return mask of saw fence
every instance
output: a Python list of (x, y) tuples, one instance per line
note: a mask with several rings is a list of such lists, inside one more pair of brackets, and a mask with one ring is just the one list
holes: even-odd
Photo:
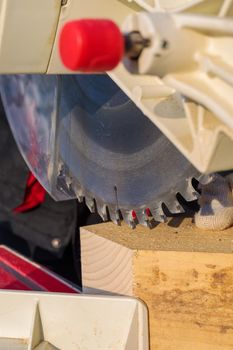
[(185, 219), (181, 224), (174, 219), (167, 225), (161, 224), (151, 231), (139, 226), (134, 232), (125, 225), (118, 227), (109, 223), (83, 228), (81, 232), (81, 251), (83, 286), (85, 292), (92, 293), (109, 293), (135, 296), (143, 300), (147, 305), (149, 310), (150, 330), (150, 350), (157, 350), (221, 350), (228, 350), (233, 349), (233, 228), (222, 232), (203, 232), (194, 227), (190, 219)]

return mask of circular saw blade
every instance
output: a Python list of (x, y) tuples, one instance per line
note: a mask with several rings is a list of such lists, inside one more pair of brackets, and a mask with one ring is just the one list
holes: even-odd
[[(132, 210), (140, 224), (149, 225), (151, 221), (148, 217), (148, 211), (155, 221), (162, 221), (166, 218), (163, 209), (164, 203), (171, 213), (178, 213), (184, 211), (176, 197), (178, 192), (188, 201), (197, 197), (191, 182), (192, 178), (198, 176), (198, 172), (157, 128), (118, 87), (107, 75), (73, 75), (71, 76), (63, 76), (58, 80), (53, 79), (55, 89), (60, 92), (56, 94), (58, 106), (56, 110), (56, 136), (54, 143), (59, 167), (53, 167), (59, 188), (64, 191), (64, 183), (68, 187), (71, 195), (75, 193), (78, 198), (85, 197), (86, 202), (91, 210), (97, 209), (100, 215), (106, 220), (110, 215), (111, 220), (118, 223), (122, 218), (132, 226), (136, 225), (132, 214)], [(36, 118), (40, 117), (39, 113), (53, 110), (42, 105), (47, 102), (44, 95), (44, 86), (51, 88), (51, 77), (30, 76), (30, 85), (34, 85), (36, 92), (33, 97), (36, 106), (33, 110)], [(27, 89), (24, 89), (24, 94), (20, 96), (22, 105), (25, 101), (24, 109), (27, 109), (28, 100)], [(24, 85), (24, 80), (18, 76), (18, 82)], [(7, 114), (11, 113), (8, 105), (6, 109)], [(10, 124), (14, 123), (14, 118), (10, 117)], [(52, 129), (52, 122), (47, 125)], [(61, 178), (65, 179), (62, 186)], [(37, 131), (42, 133), (44, 128)], [(16, 126), (11, 128), (16, 131)], [(46, 118), (51, 119), (51, 115)], [(28, 163), (32, 166), (27, 158)]]

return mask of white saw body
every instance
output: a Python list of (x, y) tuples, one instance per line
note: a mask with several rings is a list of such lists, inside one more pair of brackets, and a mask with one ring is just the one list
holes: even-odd
[[(86, 162), (72, 153), (64, 154), (58, 159), (56, 148), (58, 142), (62, 149), (66, 149), (65, 143), (59, 142), (69, 137), (69, 143), (83, 155), (87, 145), (81, 145), (75, 140), (80, 128), (74, 133), (76, 127), (71, 116), (68, 125), (61, 116), (58, 124), (63, 133), (57, 134), (56, 109), (53, 102), (58, 100), (62, 89), (57, 88), (60, 80), (53, 75), (69, 75), (73, 73), (63, 65), (59, 52), (59, 43), (61, 30), (67, 22), (86, 18), (109, 19), (115, 22), (124, 34), (138, 32), (151, 43), (142, 50), (137, 60), (133, 60), (126, 56), (118, 66), (108, 74), (119, 87), (124, 95), (165, 135), (193, 167), (183, 166), (177, 159), (177, 171), (181, 176), (184, 169), (185, 182), (189, 182), (189, 178), (198, 174), (233, 169), (233, 17), (233, 0), (140, 0), (136, 1), (116, 0), (50, 0), (0, 0), (0, 56), (1, 94), (13, 132), (17, 134), (18, 125), (14, 125), (13, 119), (16, 113), (23, 113), (20, 103), (11, 104), (7, 95), (11, 91), (12, 101), (24, 95), (27, 107), (27, 116), (22, 120), (33, 128), (44, 132), (39, 144), (46, 148), (43, 152), (50, 153), (49, 160), (37, 171), (38, 161), (29, 156), (23, 132), (17, 142), (27, 162), (47, 189), (56, 197), (54, 187), (54, 178), (59, 173), (62, 177), (65, 173), (66, 191), (65, 196), (86, 197), (88, 206), (93, 210), (95, 205), (104, 219), (109, 211), (112, 220), (118, 222), (121, 216), (132, 225), (132, 221), (129, 217), (132, 210), (135, 210), (140, 222), (149, 222), (145, 218), (148, 207), (156, 220), (162, 221), (164, 216), (161, 209), (164, 194), (170, 212), (181, 212), (180, 206), (167, 195), (165, 189), (158, 196), (158, 205), (152, 206), (153, 199), (139, 201), (139, 197), (143, 197), (140, 191), (135, 195), (133, 208), (131, 202), (127, 203), (127, 190), (130, 184), (119, 182), (125, 195), (112, 194), (115, 198), (115, 205), (109, 205), (113, 200), (106, 184), (106, 193), (99, 191), (96, 196), (96, 187), (99, 182), (92, 188), (94, 174), (77, 171), (72, 163), (80, 161), (84, 168)], [(44, 100), (51, 117), (46, 123), (42, 119), (39, 123), (28, 116), (37, 114)], [(97, 146), (93, 138), (88, 147), (97, 151), (93, 157), (111, 159), (111, 153), (101, 153), (102, 144)], [(105, 111), (115, 98), (115, 94), (107, 101), (103, 100), (101, 108)], [(14, 74), (32, 74), (32, 86), (25, 77), (9, 76)], [(195, 199), (194, 189), (188, 190), (186, 200)], [(178, 188), (167, 189), (174, 195), (182, 191), (178, 180)], [(80, 115), (81, 100), (78, 108), (69, 113)], [(130, 159), (131, 166), (140, 169), (135, 159)], [(120, 158), (125, 172), (127, 159)], [(172, 161), (173, 149), (170, 157), (157, 160)], [(93, 166), (94, 159), (89, 159), (88, 167)], [(115, 190), (119, 186), (115, 178), (116, 185), (110, 184)], [(155, 151), (151, 148), (147, 153), (148, 157)], [(19, 95), (13, 96), (13, 90), (20, 91)], [(44, 89), (34, 88), (44, 83)], [(171, 183), (168, 173), (158, 175), (167, 177)], [(139, 118), (135, 126), (140, 130)], [(144, 154), (141, 159), (137, 154), (143, 167)], [(99, 171), (99, 179), (103, 177), (103, 172)], [(113, 164), (111, 164), (111, 176), (113, 177)], [(74, 178), (78, 178), (78, 184), (73, 183)], [(31, 150), (37, 146), (31, 142)], [(153, 181), (147, 177), (144, 183)], [(165, 157), (166, 150), (160, 146)], [(33, 103), (38, 98), (41, 104)], [(80, 139), (85, 134), (84, 126)], [(149, 186), (145, 191), (152, 192)], [(163, 187), (158, 180), (157, 186)], [(44, 74), (52, 77), (43, 78)], [(139, 186), (137, 180), (134, 188)], [(65, 111), (65, 100), (63, 106)]]

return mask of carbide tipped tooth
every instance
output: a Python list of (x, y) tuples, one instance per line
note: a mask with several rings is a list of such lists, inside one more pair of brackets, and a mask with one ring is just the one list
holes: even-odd
[(150, 220), (147, 214), (146, 213), (146, 209), (142, 209), (140, 210), (136, 210), (135, 213), (136, 213), (137, 219), (139, 223), (140, 224), (146, 227), (151, 227), (150, 222)]
[(84, 196), (77, 196), (78, 201), (81, 203), (85, 202), (84, 201)]
[(164, 223), (168, 222), (168, 219), (166, 215), (164, 214), (160, 215), (160, 216), (158, 221), (162, 223)]
[(73, 180), (71, 176), (70, 175), (66, 175), (65, 178), (65, 182), (67, 186), (67, 188), (71, 188), (73, 183)]
[(199, 198), (199, 194), (193, 189), (192, 190), (184, 192), (183, 194), (183, 192), (179, 192), (181, 196), (186, 200), (184, 201), (190, 202), (198, 199)]
[(128, 226), (129, 225), (131, 229), (135, 229), (137, 225), (135, 221), (136, 220), (131, 220), (128, 222)]
[(91, 213), (95, 213), (96, 211), (96, 207), (94, 199), (87, 197), (85, 197), (85, 202), (87, 206)]
[(105, 220), (105, 222), (109, 220), (107, 209), (105, 206), (101, 208), (98, 212), (101, 217), (104, 222)]
[(121, 220), (120, 213), (118, 209), (109, 207), (109, 212), (110, 218), (112, 222), (119, 226), (121, 225)]
[(157, 207), (159, 208), (150, 208), (150, 210), (153, 216), (155, 221), (163, 223), (167, 222), (167, 217), (164, 213), (161, 207)]
[(182, 197), (188, 202), (193, 201), (197, 199), (198, 199), (199, 195), (195, 190), (192, 185), (188, 185), (187, 189), (185, 191), (181, 191), (179, 192)]
[(184, 213), (185, 211), (181, 204), (180, 204), (175, 198), (173, 202), (169, 201), (164, 203), (166, 207), (171, 214), (175, 214)]
[(150, 230), (154, 229), (158, 224), (159, 223), (155, 221), (154, 218), (150, 220), (148, 228)]
[(84, 201), (84, 192), (80, 185), (75, 181), (76, 182), (73, 182), (72, 186), (73, 192), (74, 190), (75, 195), (80, 203)]
[(106, 215), (101, 212), (99, 212), (99, 214), (103, 221), (106, 222), (108, 221), (108, 219), (107, 215)]
[(181, 204), (179, 204), (176, 206), (176, 210), (178, 210), (173, 212), (176, 213), (181, 213), (179, 214), (184, 213), (185, 213), (185, 209), (183, 208)]
[(186, 188), (182, 191), (179, 192), (181, 195), (187, 202), (197, 200), (199, 198), (199, 194), (195, 189), (192, 182), (193, 180), (193, 178), (189, 178), (187, 181), (187, 183)]
[(118, 208), (116, 212), (117, 225), (120, 226), (120, 224), (121, 226), (122, 216), (121, 212)]
[(152, 229), (154, 227), (154, 223), (153, 219), (148, 220), (150, 219), (146, 220), (144, 226), (145, 226), (150, 229)]
[(125, 210), (121, 210), (122, 217), (124, 222), (130, 227), (133, 229), (135, 229), (137, 225), (137, 219), (132, 213), (132, 211)]
[(198, 200), (200, 198), (200, 194), (198, 192), (194, 191), (192, 192), (193, 200)]
[(65, 165), (61, 160), (58, 165), (58, 176), (64, 176), (65, 174)]
[(100, 216), (104, 222), (108, 221), (109, 220), (109, 216), (108, 209), (107, 205), (106, 205), (101, 202), (102, 201), (96, 200), (96, 205), (97, 211)]
[(75, 195), (74, 191), (72, 187), (72, 183), (71, 183), (69, 178), (68, 181), (65, 175), (64, 176), (59, 175), (57, 178), (57, 189), (62, 192), (69, 196), (69, 197), (74, 198), (75, 196)]

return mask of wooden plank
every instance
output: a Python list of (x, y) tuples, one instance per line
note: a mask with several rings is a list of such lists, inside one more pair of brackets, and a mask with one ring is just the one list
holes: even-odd
[(233, 257), (232, 253), (233, 239), (233, 228), (222, 232), (206, 232), (200, 231), (193, 226), (190, 219), (185, 219), (179, 227), (160, 225), (151, 231), (139, 226), (134, 232), (125, 226), (118, 227), (110, 223), (97, 225), (83, 228), (81, 232), (81, 254), (84, 291), (104, 293), (113, 293), (136, 296), (145, 301), (149, 309), (151, 350), (229, 350), (233, 348)]

